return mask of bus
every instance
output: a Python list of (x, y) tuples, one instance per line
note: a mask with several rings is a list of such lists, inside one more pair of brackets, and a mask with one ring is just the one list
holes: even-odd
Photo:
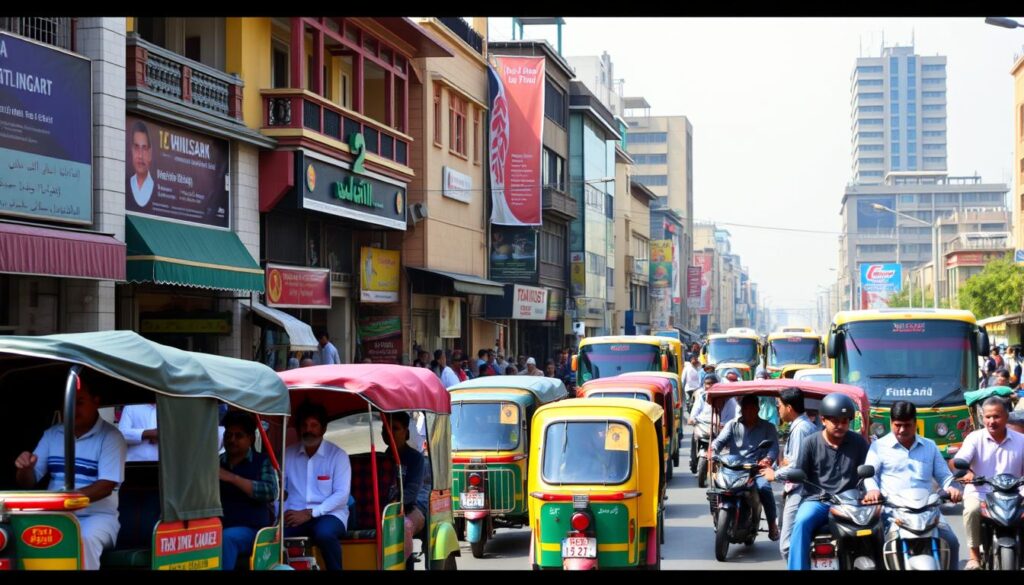
[(682, 351), (680, 342), (671, 338), (646, 335), (635, 335), (631, 336), (598, 336), (584, 338), (580, 343), (578, 353), (573, 359), (572, 369), (577, 372), (577, 385), (581, 386), (589, 380), (614, 376), (621, 374), (660, 371), (672, 372), (681, 378), (683, 364), (681, 359)]
[(746, 328), (731, 328), (726, 333), (710, 334), (707, 341), (701, 348), (701, 363), (720, 366), (724, 364), (735, 365), (741, 370), (743, 379), (748, 380), (752, 379), (761, 359), (762, 347), (760, 338), (754, 330)]
[(768, 335), (765, 350), (765, 356), (766, 368), (771, 378), (779, 378), (784, 367), (790, 365), (805, 365), (809, 368), (825, 367), (825, 353), (821, 337), (808, 328), (799, 332), (785, 331), (792, 328), (787, 328)]
[(843, 311), (836, 314), (830, 327), (827, 352), (833, 363), (834, 382), (855, 385), (865, 390), (871, 404), (871, 434), (876, 438), (889, 432), (889, 409), (898, 399), (912, 402), (917, 408), (917, 433), (934, 440), (947, 459), (956, 454), (965, 436), (974, 429), (963, 393), (978, 388), (978, 357), (987, 355), (989, 342), (984, 329), (979, 327), (971, 311), (941, 309), (882, 309), (876, 310)]

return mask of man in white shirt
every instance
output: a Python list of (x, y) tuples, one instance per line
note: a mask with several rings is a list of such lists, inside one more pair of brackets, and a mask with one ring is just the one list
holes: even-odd
[(126, 461), (159, 461), (157, 419), (156, 404), (137, 404), (124, 406), (118, 426), (119, 431), (123, 434), (128, 447)]
[(518, 375), (540, 376), (544, 375), (543, 371), (536, 367), (536, 363), (535, 358), (531, 357), (526, 360), (526, 369)]
[(440, 378), (442, 383), (446, 388), (450, 388), (460, 382), (459, 378), (447, 364), (447, 357), (443, 349), (437, 349), (434, 354), (434, 358), (437, 362), (440, 373)]
[(694, 392), (702, 386), (701, 381), (701, 371), (698, 354), (693, 354), (688, 362), (684, 365), (684, 391), (687, 403), (692, 405), (692, 396)]
[(287, 497), (284, 508), (285, 537), (306, 536), (319, 548), (327, 570), (342, 570), (342, 555), (340, 540), (347, 532), (349, 510), (348, 506), (351, 484), (351, 467), (348, 455), (343, 449), (323, 440), (327, 425), (327, 412), (323, 406), (306, 402), (297, 409), (294, 421), (301, 440), (287, 449), (285, 475)]
[(154, 183), (150, 170), (152, 161), (151, 141), (147, 126), (142, 121), (136, 121), (132, 128), (132, 162), (135, 173), (129, 180), (129, 185), (135, 203), (140, 207), (146, 207), (151, 200)]
[(322, 331), (319, 335), (319, 350), (314, 354), (316, 365), (328, 365), (341, 363), (339, 354), (335, 346), (330, 342), (330, 338), (327, 331)]

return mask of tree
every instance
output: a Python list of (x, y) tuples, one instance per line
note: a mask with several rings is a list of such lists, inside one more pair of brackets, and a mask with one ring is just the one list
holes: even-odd
[(961, 307), (972, 311), (978, 319), (1005, 314), (1020, 312), (1024, 290), (1024, 268), (1015, 264), (1009, 252), (1004, 258), (991, 260), (980, 273), (970, 278), (961, 286), (959, 298)]
[[(930, 285), (923, 289), (919, 287), (914, 287), (913, 294), (913, 308), (929, 308), (933, 306), (932, 286)], [(910, 300), (910, 287), (905, 284), (899, 292), (892, 295), (888, 298), (888, 307), (895, 308), (911, 307)], [(944, 298), (939, 298), (939, 308), (950, 308), (950, 304), (948, 300)]]

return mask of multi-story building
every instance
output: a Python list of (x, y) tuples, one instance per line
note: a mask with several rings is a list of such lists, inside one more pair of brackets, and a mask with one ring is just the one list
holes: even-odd
[(1013, 239), (1012, 244), (1015, 249), (1024, 249), (1024, 53), (1015, 55), (1015, 61), (1011, 71), (1014, 82), (1014, 114), (1015, 118), (1014, 135), (1015, 168), (1017, 172), (1014, 176), (1014, 189), (1011, 197), (1010, 208), (1012, 212)]
[[(626, 172), (627, 164), (618, 165), (616, 177), (615, 239), (612, 249), (616, 258), (616, 265), (621, 268), (614, 271), (615, 306), (612, 329), (613, 333), (643, 334), (651, 332), (652, 306), (649, 284), (650, 256), (650, 205), (656, 196), (642, 184), (630, 181)], [(615, 154), (624, 161), (628, 161), (628, 154), (618, 147)], [(624, 181), (626, 193), (619, 185), (618, 180)]]
[(698, 325), (699, 331), (705, 334), (720, 331), (720, 286), (721, 255), (717, 253), (717, 248), (715, 238), (715, 225), (710, 223), (696, 223), (694, 227), (694, 250), (692, 264), (702, 267), (702, 281), (700, 303), (699, 307), (694, 311), (699, 315)]
[(861, 185), (880, 184), (889, 172), (910, 171), (947, 171), (946, 76), (946, 56), (918, 56), (912, 47), (883, 47), (880, 57), (859, 57), (851, 76), (851, 109), (852, 183)]
[[(956, 212), (974, 208), (1005, 208), (1006, 184), (983, 183), (980, 177), (950, 177), (943, 173), (889, 173), (885, 183), (876, 185), (851, 185), (846, 188), (840, 212), (843, 219), (838, 268), (839, 304), (842, 309), (859, 309), (859, 285), (861, 264), (901, 263), (905, 279), (915, 267), (932, 261), (933, 225), (940, 219), (940, 242), (957, 232), (956, 226), (944, 219)], [(1005, 221), (994, 220), (978, 223), (979, 231), (1005, 231)], [(880, 208), (898, 211), (902, 216)]]

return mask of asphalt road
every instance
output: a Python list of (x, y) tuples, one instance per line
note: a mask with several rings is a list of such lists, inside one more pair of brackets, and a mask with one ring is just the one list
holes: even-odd
[[(686, 452), (681, 455), (681, 461), (669, 486), (666, 510), (665, 544), (663, 550), (662, 568), (680, 570), (785, 570), (786, 566), (779, 553), (778, 543), (769, 541), (766, 532), (760, 533), (753, 546), (747, 547), (741, 544), (731, 545), (726, 563), (719, 563), (714, 556), (714, 530), (704, 489), (697, 487), (696, 478), (689, 471)], [(529, 528), (498, 530), (487, 544), (485, 558), (474, 559), (467, 543), (461, 543), (461, 556), (457, 561), (459, 570), (529, 570)], [(956, 532), (961, 544), (960, 567), (966, 559), (967, 554), (961, 518), (961, 506), (946, 505), (943, 510), (946, 520)], [(689, 446), (688, 428), (683, 446)], [(767, 529), (767, 525), (762, 519), (762, 528)]]

